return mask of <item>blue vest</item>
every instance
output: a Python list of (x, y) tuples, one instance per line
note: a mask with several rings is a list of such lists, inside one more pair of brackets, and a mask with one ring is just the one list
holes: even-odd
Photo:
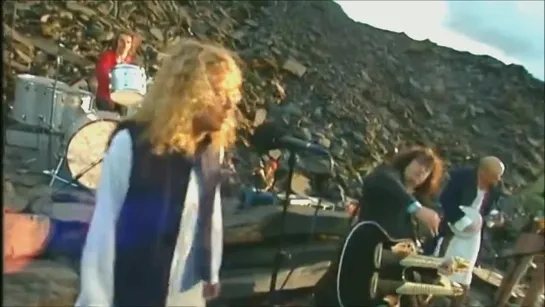
[(196, 158), (188, 158), (182, 154), (176, 153), (157, 155), (151, 153), (150, 144), (141, 140), (143, 125), (128, 121), (120, 123), (114, 134), (123, 129), (128, 129), (133, 143), (132, 153), (133, 157), (128, 190), (116, 224), (114, 276), (114, 292), (113, 303), (115, 307), (128, 306), (165, 306), (168, 291), (171, 263), (179, 232), (185, 197), (192, 168), (196, 171), (200, 186), (198, 228), (192, 251), (195, 267), (187, 269), (196, 273), (190, 283), (195, 284), (201, 280), (209, 280), (211, 272), (211, 251), (210, 247), (212, 215), (216, 187), (220, 179), (220, 168), (219, 153), (212, 148), (208, 139), (202, 143)]

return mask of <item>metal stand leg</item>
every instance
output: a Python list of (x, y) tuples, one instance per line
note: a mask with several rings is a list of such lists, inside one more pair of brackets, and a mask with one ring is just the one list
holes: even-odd
[(60, 159), (57, 165), (54, 170), (44, 170), (42, 173), (46, 175), (51, 176), (51, 179), (48, 186), (52, 187), (56, 180), (60, 181), (66, 184), (68, 184), (74, 187), (79, 187), (73, 182), (65, 179), (59, 176), (58, 174), (65, 160), (65, 155), (63, 155)]

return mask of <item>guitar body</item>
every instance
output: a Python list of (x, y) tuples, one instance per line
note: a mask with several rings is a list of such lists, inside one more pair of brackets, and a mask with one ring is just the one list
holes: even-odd
[(422, 298), (432, 295), (449, 296), (456, 296), (464, 294), (461, 286), (443, 282), (441, 278), (445, 274), (449, 275), (458, 272), (466, 272), (469, 267), (469, 262), (458, 257), (446, 259), (417, 254), (413, 239), (393, 239), (377, 222), (365, 221), (355, 225), (348, 234), (339, 251), (339, 255), (336, 262), (332, 263), (328, 270), (315, 287), (315, 306), (328, 306), (349, 307), (364, 306), (368, 307), (391, 306), (397, 306), (398, 301), (402, 306), (423, 306), (426, 302)]
[[(388, 249), (401, 242), (413, 241), (409, 239), (393, 239), (387, 233), (379, 224), (369, 221), (365, 221), (359, 223), (354, 226), (348, 235), (341, 249), (339, 260), (337, 263), (336, 289), (337, 303), (339, 307), (358, 306), (377, 306), (385, 304), (381, 298), (372, 298), (370, 290), (371, 280), (374, 273), (376, 271), (374, 262), (375, 252), (375, 247), (381, 242), (384, 249)], [(399, 266), (381, 270), (380, 271), (381, 278), (395, 280), (403, 280), (404, 268)]]

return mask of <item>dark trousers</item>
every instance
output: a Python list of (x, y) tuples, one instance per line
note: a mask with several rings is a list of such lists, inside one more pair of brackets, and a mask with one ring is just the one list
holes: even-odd
[(97, 98), (96, 101), (96, 106), (97, 110), (104, 111), (116, 112), (120, 114), (120, 116), (125, 116), (127, 113), (127, 107), (114, 103), (102, 98)]

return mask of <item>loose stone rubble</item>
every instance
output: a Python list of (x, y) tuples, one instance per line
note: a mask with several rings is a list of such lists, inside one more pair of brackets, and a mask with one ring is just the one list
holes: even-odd
[[(424, 143), (436, 146), (450, 163), (461, 164), (485, 154), (496, 154), (507, 163), (506, 183), (513, 190), (534, 180), (543, 172), (544, 136), (544, 83), (533, 78), (521, 66), (504, 64), (488, 56), (478, 56), (438, 46), (430, 41), (414, 41), (405, 35), (381, 30), (350, 20), (334, 2), (231, 1), (227, 2), (196, 1), (126, 1), (119, 3), (112, 1), (28, 1), (19, 3), (14, 24), (12, 20), (13, 3), (6, 3), (4, 13), (4, 35), (6, 39), (4, 58), (4, 81), (8, 102), (13, 92), (13, 75), (24, 72), (54, 76), (54, 55), (59, 51), (64, 60), (59, 79), (72, 83), (91, 75), (95, 59), (119, 30), (128, 29), (136, 31), (144, 38), (139, 59), (152, 77), (169, 46), (185, 37), (192, 36), (221, 43), (237, 51), (243, 62), (245, 77), (245, 98), (240, 108), (242, 115), (241, 141), (235, 155), (242, 161), (251, 161), (245, 137), (252, 129), (255, 115), (265, 110), (267, 119), (285, 120), (300, 137), (316, 141), (330, 149), (337, 162), (335, 181), (343, 185), (349, 194), (356, 195), (361, 177), (383, 159), (384, 155), (405, 144)], [(322, 163), (300, 163), (301, 172), (310, 178), (325, 171)]]

